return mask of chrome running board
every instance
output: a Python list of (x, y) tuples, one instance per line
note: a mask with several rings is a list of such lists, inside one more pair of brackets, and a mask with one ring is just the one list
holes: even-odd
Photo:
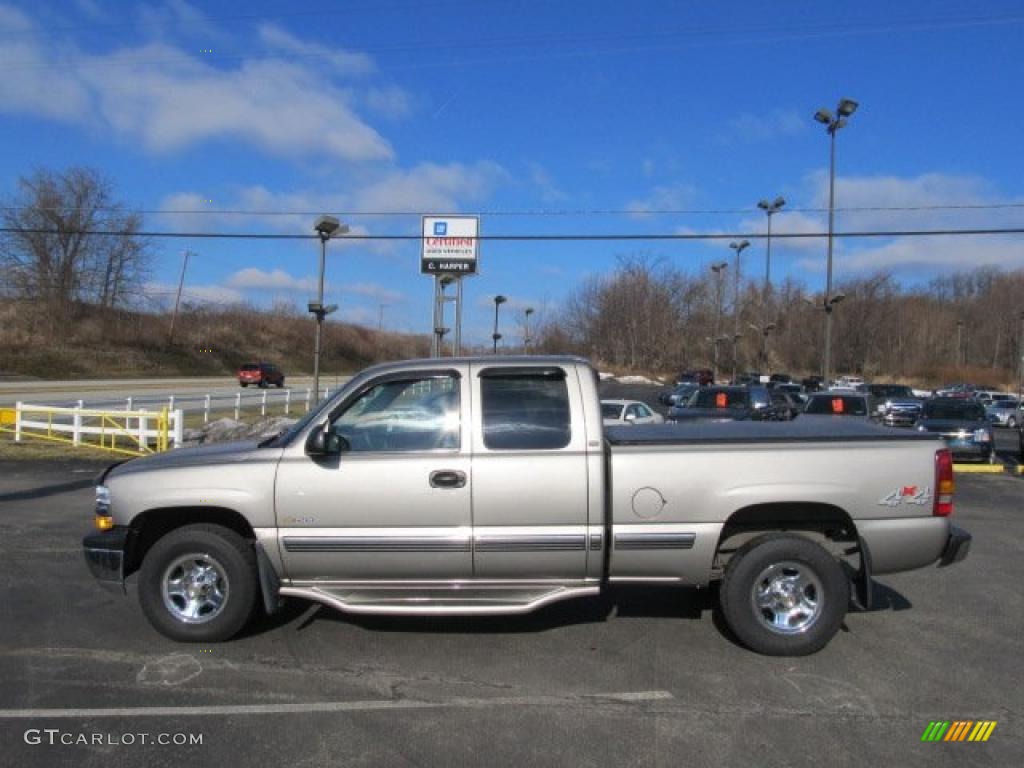
[(324, 586), (308, 587), (282, 586), (279, 591), (281, 597), (298, 597), (322, 603), (347, 613), (368, 615), (441, 616), (468, 615), (473, 616), (525, 614), (552, 603), (573, 598), (595, 596), (600, 593), (600, 585), (577, 586), (533, 585), (418, 589), (328, 587)]

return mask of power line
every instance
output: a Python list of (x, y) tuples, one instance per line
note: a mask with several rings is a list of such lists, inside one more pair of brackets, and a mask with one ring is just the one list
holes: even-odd
[[(738, 208), (698, 209), (677, 208), (667, 209), (538, 209), (478, 210), (473, 213), (482, 216), (505, 217), (571, 217), (620, 215), (627, 216), (752, 214), (761, 212), (755, 206)], [(1024, 209), (1024, 202), (1016, 203), (970, 204), (940, 204), (909, 206), (860, 206), (838, 207), (834, 209), (837, 213), (880, 212), (994, 211)], [(218, 215), (284, 217), (314, 217), (322, 214), (323, 210), (203, 209), (131, 209), (132, 213), (155, 215)], [(351, 210), (332, 210), (335, 215), (353, 217), (421, 217), (423, 211), (395, 210)], [(61, 212), (78, 210), (75, 206), (0, 206), (0, 211), (36, 210)], [(790, 207), (783, 213), (827, 213), (828, 207)], [(125, 210), (124, 206), (98, 206), (97, 210)]]
[[(1023, 22), (1024, 14), (1008, 14), (925, 19), (911, 18), (897, 20), (794, 25), (750, 25), (746, 27), (705, 25), (663, 30), (645, 30), (611, 33), (557, 33), (463, 40), (458, 50), (539, 49), (537, 53), (504, 58), (492, 57), (481, 60), (435, 60), (419, 65), (383, 67), (385, 71), (455, 65), (497, 63), (571, 56), (611, 54), (664, 49), (682, 45), (742, 42), (768, 42), (825, 38), (838, 35), (869, 34), (902, 30), (915, 31)], [(450, 41), (430, 42), (418, 40), (341, 50), (290, 50), (264, 49), (255, 53), (212, 54), (202, 57), (204, 61), (254, 61), (284, 57), (289, 60), (332, 58), (340, 53), (352, 55), (419, 53), (435, 50), (451, 51)], [(140, 62), (134, 53), (112, 56), (72, 57), (46, 64), (12, 61), (5, 62), (6, 71), (73, 70), (85, 67), (137, 67)], [(146, 60), (145, 64), (170, 64), (191, 63), (197, 60), (182, 50), (181, 54)], [(566, 50), (573, 45), (593, 47)], [(757, 35), (753, 39), (742, 35)]]
[[(760, 232), (652, 233), (518, 235), (500, 234), (478, 235), (476, 241), (534, 242), (593, 241), (686, 241), (740, 239), (763, 239), (768, 235)], [(19, 234), (46, 234), (55, 235), (72, 233), (81, 235), (119, 237), (266, 240), (319, 240), (316, 234), (292, 234), (152, 231), (135, 232), (39, 228), (0, 227), (0, 233)], [(950, 229), (837, 231), (832, 237), (843, 238), (914, 237), (941, 236), (975, 236), (1024, 234), (1024, 226), (1018, 227)], [(422, 241), (423, 235), (380, 234), (351, 233), (337, 239), (359, 241)], [(828, 238), (828, 232), (772, 232), (772, 238), (793, 239)]]

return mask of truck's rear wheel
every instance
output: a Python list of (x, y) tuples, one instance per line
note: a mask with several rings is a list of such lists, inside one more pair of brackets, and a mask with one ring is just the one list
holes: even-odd
[(812, 654), (824, 647), (839, 629), (849, 604), (849, 582), (839, 561), (818, 544), (800, 536), (780, 533), (761, 536), (742, 547), (728, 562), (719, 594), (722, 612), (727, 624), (744, 645), (764, 655), (795, 656)]
[(229, 639), (242, 629), (253, 613), (257, 594), (257, 581), (255, 553), (250, 543), (234, 531), (217, 525), (195, 524), (175, 530), (158, 540), (146, 554), (140, 570), (139, 597), (143, 611), (154, 628), (171, 639), (188, 642), (215, 642)]

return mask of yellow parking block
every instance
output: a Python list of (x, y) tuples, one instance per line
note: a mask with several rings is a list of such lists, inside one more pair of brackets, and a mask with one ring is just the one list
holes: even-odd
[(16, 410), (12, 408), (0, 408), (0, 425), (14, 425), (16, 422)]
[(954, 472), (984, 474), (1002, 474), (1006, 472), (1006, 467), (1001, 464), (975, 464), (953, 463)]

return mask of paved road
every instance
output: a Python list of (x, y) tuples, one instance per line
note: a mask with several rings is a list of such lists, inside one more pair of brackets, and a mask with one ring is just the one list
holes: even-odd
[[(952, 569), (930, 569), (879, 579), (877, 611), (849, 615), (844, 629), (822, 653), (801, 660), (757, 657), (734, 644), (720, 631), (707, 593), (669, 590), (617, 591), (602, 601), (578, 601), (521, 618), (453, 619), (352, 618), (297, 602), (236, 641), (207, 648), (175, 644), (152, 632), (134, 602), (95, 587), (78, 550), (90, 520), (92, 464), (0, 463), (0, 707), (0, 765), (158, 765), (575, 766), (796, 765), (1007, 766), (1024, 760), (1024, 688), (1020, 684), (1020, 640), (1024, 629), (1024, 523), (1021, 479), (995, 476), (960, 478), (957, 515), (976, 537), (970, 558)], [(986, 744), (922, 744), (919, 739), (930, 719), (994, 719), (1000, 723)], [(198, 746), (123, 745), (59, 745), (60, 738), (116, 740), (137, 734), (201, 734)], [(52, 747), (44, 729), (58, 729)]]

